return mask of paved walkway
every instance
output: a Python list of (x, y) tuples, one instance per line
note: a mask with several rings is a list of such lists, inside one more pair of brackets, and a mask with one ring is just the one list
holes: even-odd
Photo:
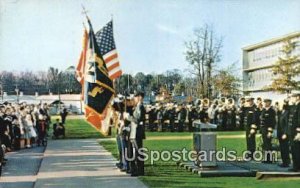
[(17, 152), (12, 152), (7, 154), (6, 158), (8, 159), (7, 165), (3, 167), (2, 172), (2, 176), (0, 179), (0, 188), (31, 188), (33, 187), (36, 180), (36, 176), (38, 172), (42, 160), (44, 149), (44, 147), (33, 147), (35, 148), (28, 149), (24, 149)]
[(60, 187), (69, 188), (96, 188), (132, 187), (142, 188), (146, 186), (137, 178), (130, 176), (120, 172), (115, 166), (116, 161), (109, 152), (106, 151), (103, 147), (98, 144), (97, 140), (93, 139), (83, 139), (79, 140), (56, 140), (48, 142), (48, 145), (44, 155), (44, 158), (41, 165), (34, 188), (62, 188)]
[(7, 155), (8, 161), (7, 165), (3, 168), (3, 175), (0, 179), (0, 188), (84, 188), (118, 188), (123, 187), (142, 188), (147, 187), (136, 177), (132, 177), (118, 170), (115, 166), (116, 161), (109, 152), (99, 145), (97, 139), (89, 139), (67, 140), (49, 140), (45, 153), (43, 147), (28, 149), (24, 149), (17, 152), (12, 152)]

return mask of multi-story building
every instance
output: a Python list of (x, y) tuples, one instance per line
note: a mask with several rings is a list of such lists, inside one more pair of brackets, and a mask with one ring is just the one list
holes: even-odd
[[(278, 61), (279, 57), (283, 56), (282, 47), (284, 46), (286, 38), (290, 38), (292, 42), (296, 42), (296, 48), (292, 51), (292, 55), (298, 55), (300, 58), (300, 32), (295, 32), (279, 37), (275, 38), (252, 45), (243, 48), (243, 94), (248, 95), (255, 97), (270, 98), (279, 101), (286, 98), (286, 94), (282, 94), (275, 92), (267, 91), (266, 88), (268, 86), (272, 83), (272, 79), (274, 76), (271, 69), (276, 61)], [(300, 76), (294, 79), (300, 80)]]

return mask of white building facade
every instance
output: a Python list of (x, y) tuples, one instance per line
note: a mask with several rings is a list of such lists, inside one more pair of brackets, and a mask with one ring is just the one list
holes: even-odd
[[(275, 38), (256, 44), (248, 46), (243, 48), (243, 91), (244, 95), (249, 95), (255, 97), (270, 98), (276, 101), (280, 101), (287, 97), (286, 94), (282, 94), (274, 92), (266, 91), (266, 87), (272, 83), (272, 79), (274, 76), (271, 69), (275, 62), (277, 62), (279, 57), (281, 57), (285, 54), (282, 51), (282, 47), (284, 46), (284, 42), (286, 38), (290, 38), (292, 42), (296, 42), (296, 48), (292, 51), (292, 55), (296, 55), (300, 57), (300, 32), (295, 32), (290, 34)], [(296, 78), (296, 80), (300, 80), (300, 76)]]

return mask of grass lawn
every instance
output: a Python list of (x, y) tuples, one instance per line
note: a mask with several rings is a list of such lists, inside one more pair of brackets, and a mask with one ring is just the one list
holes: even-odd
[[(103, 138), (104, 136), (84, 120), (86, 119), (75, 119), (71, 118), (73, 119), (67, 119), (66, 122), (65, 126), (66, 132), (66, 139), (75, 139), (94, 138)], [(56, 116), (53, 116), (52, 119), (52, 123), (54, 123), (56, 118)], [(51, 126), (50, 132), (52, 135), (52, 124)]]
[[(96, 130), (89, 124), (83, 119), (74, 119), (76, 118), (68, 119), (67, 117), (66, 126), (66, 138), (79, 138), (77, 139), (84, 138), (102, 138), (104, 137), (101, 133)], [(193, 133), (185, 132), (180, 133), (176, 132), (147, 132), (147, 137), (167, 136), (170, 137), (191, 136), (192, 134)], [(222, 132), (218, 132), (219, 135), (240, 135), (245, 134), (241, 131), (225, 132), (226, 131)], [(54, 123), (57, 116), (53, 116), (52, 118), (52, 122)], [(113, 129), (111, 138), (115, 136), (115, 130)], [(52, 129), (52, 124), (51, 127)]]
[[(201, 178), (197, 175), (178, 168), (175, 162), (171, 161), (168, 162), (158, 161), (151, 165), (149, 161), (145, 161), (145, 170), (146, 176), (139, 177), (144, 183), (150, 187), (187, 187), (228, 188), (244, 188), (242, 187), (253, 188), (260, 187), (273, 188), (282, 187), (287, 188), (298, 187), (300, 183), (300, 180), (292, 179), (283, 179), (261, 180), (257, 180), (252, 177), (227, 177), (205, 178)], [(192, 147), (192, 140), (185, 139), (179, 140), (173, 139), (175, 140), (145, 140), (143, 145), (149, 149), (162, 150), (178, 150), (184, 148), (188, 149)], [(218, 149), (225, 147), (228, 149), (236, 149), (239, 155), (245, 147), (245, 138), (228, 138), (226, 139), (218, 139)], [(113, 156), (117, 158), (117, 149), (115, 141), (101, 141), (101, 145), (102, 145), (113, 154)], [(156, 136), (184, 136), (191, 135), (191, 133), (152, 133), (147, 132), (147, 137)], [(220, 132), (219, 135), (239, 135), (244, 133), (239, 131), (237, 132)]]

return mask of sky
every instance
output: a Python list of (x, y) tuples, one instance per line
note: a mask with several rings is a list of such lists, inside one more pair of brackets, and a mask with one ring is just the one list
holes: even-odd
[(212, 26), (217, 36), (224, 38), (223, 47), (221, 51), (222, 58), (218, 65), (220, 67), (225, 67), (235, 62), (237, 67), (242, 67), (242, 47), (300, 30), (300, 0), (294, 0), (159, 0), (35, 0), (0, 0), (0, 71), (46, 71), (50, 65), (64, 71), (68, 66), (76, 66), (78, 61), (82, 45), (83, 25), (86, 20), (82, 12), (82, 5), (84, 5), (92, 22), (94, 30), (97, 31), (113, 18), (115, 40), (119, 56), (121, 67), (125, 73), (134, 74), (138, 72), (150, 73), (152, 72), (161, 73), (171, 69), (185, 70), (189, 67), (184, 56), (184, 42), (191, 39), (196, 28), (200, 28), (207, 24)]

